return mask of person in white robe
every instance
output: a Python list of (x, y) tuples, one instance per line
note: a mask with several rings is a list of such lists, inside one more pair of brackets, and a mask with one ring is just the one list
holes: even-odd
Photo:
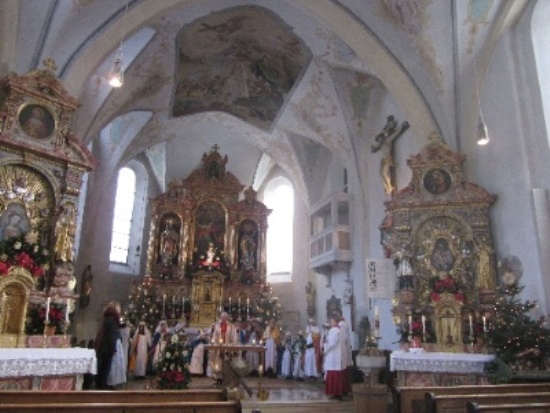
[(134, 354), (136, 359), (135, 365), (133, 373), (134, 377), (139, 378), (144, 378), (146, 374), (148, 354), (152, 341), (151, 333), (147, 327), (145, 322), (140, 322), (137, 329), (132, 341), (131, 354)]
[[(249, 367), (250, 371), (255, 372), (253, 371), (258, 371), (259, 367), (259, 353), (254, 351), (247, 351), (245, 359)], [(248, 336), (247, 345), (259, 345), (259, 335), (257, 331), (257, 327), (253, 321), (251, 327), (250, 332)]]
[(313, 344), (316, 366), (316, 370), (318, 374), (322, 371), (321, 354), (321, 339), (322, 333), (320, 327), (316, 323), (314, 319), (309, 319), (308, 322), (305, 333), (306, 333), (306, 338), (311, 333)]
[(292, 338), (290, 332), (285, 332), (285, 338), (283, 344), (285, 348), (283, 353), (281, 365), (281, 374), (284, 378), (288, 379), (292, 379), (292, 370), (291, 366), (292, 360)]
[[(220, 320), (213, 326), (213, 330), (211, 342), (215, 344), (238, 344), (238, 338), (237, 329), (235, 325), (229, 321), (229, 316), (227, 312), (223, 312), (220, 316)], [(209, 351), (209, 359), (208, 363), (209, 365), (208, 374), (219, 382), (221, 381), (223, 365), (224, 360), (221, 358), (226, 356), (218, 350)]]
[(189, 344), (192, 349), (192, 355), (191, 360), (189, 366), (189, 370), (190, 374), (203, 375), (204, 373), (204, 362), (205, 352), (204, 345), (209, 342), (207, 333), (200, 331), (198, 337)]
[(308, 328), (307, 332), (305, 353), (304, 360), (304, 374), (307, 378), (311, 379), (315, 379), (318, 377), (317, 362), (317, 358), (315, 344), (313, 338), (313, 330)]
[(295, 380), (304, 381), (304, 371), (303, 367), (304, 355), (306, 341), (303, 336), (304, 335), (303, 331), (299, 331), (296, 339), (293, 343), (292, 356), (293, 354), (293, 376)]
[(349, 327), (347, 323), (343, 317), (340, 314), (339, 317), (338, 325), (340, 328), (341, 333), (342, 359), (342, 369), (345, 373), (344, 377), (345, 383), (344, 391), (344, 395), (351, 392), (351, 367), (353, 366), (352, 355), (352, 351), (350, 333)]
[(276, 324), (275, 319), (270, 319), (266, 328), (264, 331), (263, 337), (265, 344), (266, 349), (265, 356), (265, 368), (264, 370), (267, 377), (275, 378), (277, 374), (277, 347), (281, 341), (281, 331), (280, 327)]
[(333, 316), (330, 321), (331, 327), (326, 337), (326, 341), (324, 345), (324, 367), (326, 371), (325, 380), (325, 393), (333, 398), (341, 399), (343, 397), (346, 385), (345, 380), (345, 371), (342, 370), (342, 347), (341, 342), (342, 338), (340, 328), (338, 325), (338, 320)]
[(155, 368), (163, 356), (164, 350), (169, 339), (169, 331), (167, 322), (165, 320), (161, 320), (158, 325), (155, 331), (152, 342), (153, 366)]

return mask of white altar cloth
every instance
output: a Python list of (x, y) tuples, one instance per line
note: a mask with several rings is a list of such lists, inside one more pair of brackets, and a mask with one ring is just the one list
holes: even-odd
[(494, 355), (479, 354), (459, 353), (428, 352), (420, 353), (414, 353), (403, 351), (393, 351), (390, 357), (390, 371), (397, 371), (431, 372), (438, 373), (471, 374), (483, 374), (485, 363), (494, 360)]
[(77, 348), (47, 348), (43, 349), (33, 348), (4, 348), (0, 350), (0, 378), (11, 377), (38, 376), (76, 375), (89, 373), (96, 374), (97, 366), (95, 351), (91, 349)]

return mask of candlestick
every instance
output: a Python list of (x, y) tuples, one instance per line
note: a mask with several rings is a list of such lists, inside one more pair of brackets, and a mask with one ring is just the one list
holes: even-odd
[(51, 297), (47, 297), (46, 305), (45, 320), (47, 322), (49, 322), (49, 314), (51, 302)]
[(68, 324), (69, 320), (69, 315), (71, 299), (69, 298), (67, 298), (66, 308), (65, 315), (65, 320)]
[(427, 334), (426, 333), (426, 319), (425, 315), (422, 315), (422, 327), (423, 335)]

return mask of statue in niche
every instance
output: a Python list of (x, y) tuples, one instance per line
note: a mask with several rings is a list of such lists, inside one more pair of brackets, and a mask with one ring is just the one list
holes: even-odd
[(160, 249), (159, 254), (163, 265), (168, 266), (172, 265), (178, 254), (178, 246), (179, 236), (177, 232), (173, 227), (174, 225), (174, 221), (172, 218), (168, 218), (165, 225), (166, 225), (164, 230), (161, 234), (160, 241)]
[(56, 239), (54, 251), (56, 260), (64, 262), (72, 261), (73, 257), (73, 253), (74, 239), (76, 231), (75, 212), (75, 206), (71, 203), (66, 203), (60, 207), (60, 212), (55, 227), (55, 235)]
[(92, 266), (88, 265), (85, 270), (82, 276), (81, 283), (81, 291), (79, 303), (79, 307), (83, 309), (89, 305), (91, 297), (92, 285), (93, 279)]
[(494, 273), (493, 268), (493, 252), (491, 248), (486, 244), (482, 244), (479, 249), (478, 268), (477, 287), (480, 289), (494, 289), (496, 286)]
[(251, 221), (244, 221), (240, 228), (239, 251), (239, 258), (240, 268), (245, 271), (252, 271), (256, 269), (257, 236), (257, 229), (255, 223)]
[(315, 317), (316, 313), (316, 308), (315, 304), (316, 298), (316, 291), (312, 283), (310, 282), (309, 281), (305, 288), (307, 304), (307, 313), (309, 317)]

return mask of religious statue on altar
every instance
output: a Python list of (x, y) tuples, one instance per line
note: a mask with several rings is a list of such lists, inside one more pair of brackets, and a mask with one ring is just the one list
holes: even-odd
[(159, 253), (161, 260), (162, 264), (166, 266), (172, 265), (178, 254), (178, 246), (179, 236), (177, 232), (173, 229), (174, 224), (174, 220), (170, 218), (166, 220), (166, 224), (165, 228), (160, 237), (160, 249)]

